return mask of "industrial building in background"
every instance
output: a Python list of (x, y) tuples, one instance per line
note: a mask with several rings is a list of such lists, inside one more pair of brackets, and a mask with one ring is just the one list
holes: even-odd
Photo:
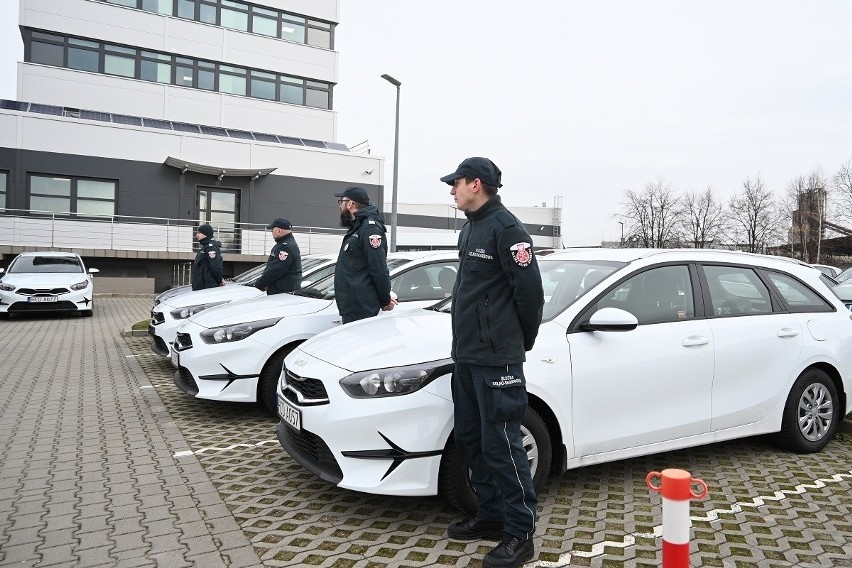
[[(338, 53), (335, 49), (335, 29), (339, 21), (339, 0), (263, 0), (250, 3), (227, 0), (20, 0), (19, 21), (25, 56), (18, 64), (16, 100), (0, 100), (0, 263), (25, 250), (73, 250), (102, 271), (99, 278), (142, 278), (158, 291), (181, 281), (183, 269), (192, 258), (194, 226), (209, 221), (222, 244), (226, 273), (234, 274), (264, 260), (272, 241), (264, 226), (275, 216), (289, 217), (303, 252), (335, 252), (341, 240), (333, 194), (352, 184), (364, 187), (376, 204), (385, 204), (384, 158), (338, 143), (334, 88), (338, 81)], [(399, 250), (455, 246), (454, 235), (465, 218), (447, 205), (401, 205), (398, 230)], [(561, 203), (552, 206), (520, 208), (520, 216), (539, 247), (560, 246)]]

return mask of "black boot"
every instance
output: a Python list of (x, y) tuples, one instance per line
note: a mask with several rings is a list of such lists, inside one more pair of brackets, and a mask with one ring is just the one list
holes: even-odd
[(484, 521), (474, 516), (466, 520), (450, 525), (447, 530), (449, 537), (458, 540), (500, 540), (504, 535), (503, 530), (505, 524), (501, 521)]
[(507, 568), (519, 566), (532, 559), (534, 555), (534, 543), (532, 537), (525, 540), (506, 533), (500, 543), (485, 556), (483, 560), (483, 568)]

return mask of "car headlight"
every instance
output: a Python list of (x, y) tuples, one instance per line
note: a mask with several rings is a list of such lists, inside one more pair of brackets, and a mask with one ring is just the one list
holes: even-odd
[(89, 283), (88, 279), (74, 284), (70, 286), (70, 289), (75, 291), (82, 290), (88, 287)]
[(171, 316), (176, 319), (187, 319), (199, 312), (212, 307), (223, 304), (228, 303), (226, 300), (221, 302), (218, 302), (188, 306), (176, 309), (170, 312)]
[(7, 283), (0, 282), (0, 290), (7, 291), (11, 291), (15, 290), (15, 286), (12, 285)]
[(409, 366), (388, 368), (355, 373), (340, 380), (340, 384), (344, 391), (352, 398), (375, 398), (410, 394), (420, 389), (439, 377), (452, 372), (454, 363), (451, 359), (438, 361)]
[(258, 331), (275, 325), (282, 318), (274, 318), (207, 329), (199, 334), (204, 343), (215, 344), (238, 341), (243, 339)]

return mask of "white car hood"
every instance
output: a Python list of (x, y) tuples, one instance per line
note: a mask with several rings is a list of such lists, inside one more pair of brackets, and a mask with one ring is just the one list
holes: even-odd
[(334, 300), (323, 300), (288, 294), (277, 294), (272, 296), (264, 296), (245, 301), (235, 302), (203, 311), (190, 318), (191, 321), (206, 328), (217, 327), (273, 318), (279, 318), (304, 315), (316, 312), (329, 306)]
[(300, 350), (318, 359), (352, 372), (387, 367), (416, 364), (450, 358), (451, 348), (451, 314), (425, 309), (420, 309), (377, 318), (370, 318), (338, 327), (318, 335), (302, 344)]
[(227, 302), (255, 298), (265, 293), (254, 287), (235, 284), (227, 284), (223, 286), (195, 291), (191, 291), (162, 300), (160, 305), (165, 309), (170, 309), (219, 302)]
[(85, 273), (80, 272), (76, 273), (23, 273), (19, 274), (11, 273), (2, 274), (2, 282), (15, 286), (17, 288), (23, 287), (28, 288), (40, 288), (69, 287), (73, 284), (89, 280), (89, 275)]

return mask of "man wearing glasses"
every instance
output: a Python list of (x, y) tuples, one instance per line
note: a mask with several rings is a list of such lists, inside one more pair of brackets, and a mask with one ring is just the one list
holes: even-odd
[(338, 309), (344, 324), (374, 316), (381, 310), (388, 311), (393, 309), (397, 302), (392, 296), (387, 260), (387, 242), (384, 220), (376, 206), (371, 204), (366, 189), (354, 186), (334, 195), (338, 198), (341, 226), (348, 228), (342, 243), (335, 269), (335, 296)]

